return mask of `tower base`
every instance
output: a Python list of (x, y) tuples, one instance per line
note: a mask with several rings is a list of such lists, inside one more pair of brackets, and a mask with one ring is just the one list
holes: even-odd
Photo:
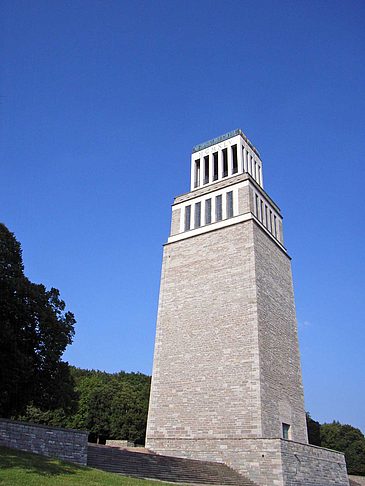
[(178, 457), (219, 462), (223, 462), (238, 472), (244, 475), (261, 486), (349, 486), (344, 454), (339, 452), (315, 446), (282, 439), (186, 439), (162, 439), (149, 439), (147, 447), (157, 453)]

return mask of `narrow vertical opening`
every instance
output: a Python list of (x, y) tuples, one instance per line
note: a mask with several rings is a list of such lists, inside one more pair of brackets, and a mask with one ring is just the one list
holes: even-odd
[(258, 165), (258, 182), (261, 186), (262, 185), (261, 178), (261, 167), (262, 166)]
[(290, 425), (285, 423), (282, 423), (282, 435), (283, 439), (290, 440), (291, 431), (290, 430)]
[(218, 179), (218, 152), (214, 152), (216, 153), (213, 153), (213, 179), (214, 181)]
[(277, 218), (275, 214), (274, 217), (274, 236), (277, 237)]
[(255, 206), (256, 212), (256, 216), (259, 220), (259, 198), (257, 194), (255, 196)]
[(198, 160), (195, 160), (195, 171), (194, 182), (194, 186), (195, 188), (199, 186), (200, 184), (200, 159), (196, 159)]
[(272, 226), (272, 212), (270, 209), (269, 220), (269, 229), (271, 233), (273, 233)]
[(210, 224), (212, 220), (211, 209), (211, 199), (207, 199), (205, 202), (205, 224)]
[(233, 145), (232, 148), (232, 173), (234, 174), (238, 172), (238, 162), (237, 149), (237, 145)]
[(185, 211), (184, 226), (184, 230), (186, 231), (190, 230), (191, 216), (191, 207), (190, 205), (185, 207)]
[(268, 225), (268, 208), (266, 204), (265, 205), (265, 224), (266, 228), (270, 227)]
[(223, 161), (223, 168), (222, 177), (227, 177), (228, 175), (228, 156), (227, 149), (223, 149), (222, 151)]
[(233, 191), (229, 191), (226, 195), (226, 202), (227, 218), (232, 218), (233, 216)]
[(209, 181), (209, 155), (204, 157), (204, 184), (207, 184)]
[(263, 224), (264, 217), (263, 206), (263, 202), (260, 198), (260, 220)]
[(194, 227), (197, 228), (201, 226), (201, 202), (199, 202), (195, 204), (195, 212), (194, 223)]
[(221, 221), (222, 219), (222, 195), (218, 195), (220, 196), (216, 196), (216, 202), (215, 217), (216, 221)]

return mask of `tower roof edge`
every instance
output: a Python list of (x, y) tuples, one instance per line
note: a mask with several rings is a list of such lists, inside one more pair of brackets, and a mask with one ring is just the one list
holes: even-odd
[(195, 145), (192, 149), (192, 153), (194, 153), (226, 140), (227, 140), (238, 135), (241, 135), (242, 137), (254, 152), (261, 158), (260, 155), (259, 151), (257, 149), (247, 137), (243, 132), (242, 130), (238, 128), (215, 138), (199, 144)]

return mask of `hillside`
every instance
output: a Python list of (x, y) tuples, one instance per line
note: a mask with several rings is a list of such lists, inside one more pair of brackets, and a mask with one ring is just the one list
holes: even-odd
[(0, 486), (7, 486), (102, 486), (151, 486), (168, 485), (157, 481), (151, 481), (134, 479), (85, 467), (78, 466), (42, 456), (37, 455), (0, 447)]

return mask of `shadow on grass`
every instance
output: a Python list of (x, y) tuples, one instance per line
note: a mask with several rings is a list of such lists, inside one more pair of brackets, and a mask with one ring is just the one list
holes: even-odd
[(6, 469), (21, 469), (28, 473), (36, 473), (44, 476), (67, 475), (74, 474), (85, 469), (81, 466), (75, 465), (44, 456), (25, 452), (18, 450), (0, 447), (0, 473)]

